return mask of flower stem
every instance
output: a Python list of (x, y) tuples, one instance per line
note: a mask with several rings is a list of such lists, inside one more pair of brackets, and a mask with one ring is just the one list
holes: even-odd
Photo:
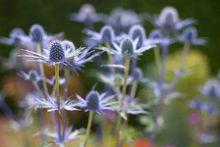
[[(46, 78), (45, 73), (44, 67), (43, 63), (39, 63), (39, 67), (41, 75), (43, 78)], [(49, 94), (47, 85), (45, 80), (42, 80), (43, 84), (43, 87), (45, 96), (47, 96)], [(37, 52), (40, 53), (41, 53), (41, 48), (39, 42), (37, 45), (36, 43)]]
[(158, 76), (160, 76), (161, 62), (160, 52), (158, 47), (154, 48), (154, 50), (155, 61), (157, 68), (158, 72)]
[[(119, 99), (119, 103), (120, 111), (122, 111), (123, 114), (124, 109), (123, 111), (124, 100), (126, 95), (127, 87), (127, 80), (129, 73), (130, 63), (130, 59), (127, 55), (125, 58), (125, 62), (124, 77), (124, 81), (122, 89), (122, 97)], [(121, 118), (120, 114), (121, 112), (119, 112), (117, 120), (116, 133), (116, 147), (120, 147), (120, 138), (121, 122)]]
[(90, 111), (89, 113), (89, 117), (87, 125), (86, 133), (83, 144), (83, 147), (86, 147), (87, 142), (91, 129), (93, 119), (94, 115), (94, 111)]
[(58, 112), (57, 115), (57, 131), (59, 140), (59, 142), (62, 137), (60, 136), (62, 136), (61, 131), (62, 115), (61, 114), (62, 112), (60, 110), (60, 94), (59, 81), (60, 77), (59, 76), (59, 70), (60, 66), (59, 64), (55, 64), (55, 88), (56, 86), (55, 90), (56, 88), (55, 93), (55, 95), (57, 99)]

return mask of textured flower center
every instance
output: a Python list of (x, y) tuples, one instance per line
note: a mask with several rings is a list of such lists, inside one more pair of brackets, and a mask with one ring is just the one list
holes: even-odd
[(33, 41), (36, 42), (41, 42), (43, 39), (44, 34), (45, 36), (45, 32), (43, 28), (41, 27), (43, 26), (37, 25), (33, 25), (30, 30), (30, 34), (32, 38)]
[(64, 50), (62, 45), (61, 42), (57, 41), (53, 41), (55, 42), (52, 42), (50, 46), (49, 59), (53, 62), (58, 63), (56, 62), (61, 62), (65, 57)]
[(134, 52), (134, 49), (132, 41), (130, 39), (126, 39), (122, 42), (121, 49), (122, 49), (122, 53), (127, 55), (132, 56)]
[(99, 98), (98, 93), (94, 92), (92, 92), (88, 95), (87, 100), (87, 105), (88, 109), (95, 111), (99, 110)]

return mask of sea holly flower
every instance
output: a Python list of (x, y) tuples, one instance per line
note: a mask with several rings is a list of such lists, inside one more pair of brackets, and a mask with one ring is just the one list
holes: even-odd
[(55, 98), (51, 96), (47, 96), (46, 98), (38, 97), (34, 96), (32, 101), (29, 101), (33, 103), (29, 103), (30, 107), (29, 105), (30, 108), (39, 109), (39, 108), (43, 109), (47, 109), (48, 112), (55, 111), (59, 111), (63, 109), (69, 111), (75, 111), (80, 109), (75, 108), (79, 105), (78, 104), (72, 101), (71, 101), (68, 99), (64, 101), (62, 101), (58, 104), (56, 99)]
[(146, 83), (151, 81), (147, 78), (145, 76), (144, 78), (143, 71), (141, 69), (136, 67), (136, 68), (133, 69), (131, 75), (133, 79), (133, 81), (139, 82), (142, 83)]
[(37, 83), (43, 79), (41, 75), (37, 72), (35, 70), (31, 70), (27, 72), (27, 73), (23, 71), (22, 71), (19, 73), (17, 74), (25, 80), (33, 81)]
[(132, 39), (128, 37), (124, 39), (120, 44), (119, 46), (118, 44), (113, 42), (113, 48), (115, 49), (104, 48), (106, 47), (101, 47), (100, 49), (105, 51), (113, 55), (119, 56), (122, 57), (126, 56), (126, 55), (130, 57), (130, 58), (134, 58), (135, 59), (139, 56), (143, 54), (143, 52), (144, 52), (154, 47), (154, 45), (147, 45), (140, 48), (137, 47), (138, 41), (138, 39), (134, 40), (132, 40)]
[(201, 38), (198, 38), (198, 34), (196, 28), (192, 27), (188, 27), (190, 28), (186, 28), (183, 32), (181, 36), (179, 38), (180, 41), (184, 43), (189, 43), (193, 45), (204, 45), (206, 44), (206, 40)]
[(151, 42), (153, 44), (160, 45), (158, 46), (165, 47), (177, 42), (177, 40), (173, 38), (167, 37), (169, 36), (164, 36), (161, 32), (161, 31), (157, 29), (153, 29), (155, 30), (152, 30), (150, 34), (148, 39), (150, 43)]
[(38, 24), (35, 24), (31, 26), (29, 33), (29, 35), (27, 35), (22, 31), (24, 30), (19, 29), (15, 29), (11, 32), (10, 37), (11, 38), (4, 38), (0, 39), (2, 40), (1, 42), (9, 45), (13, 45), (20, 48), (23, 48), (31, 50), (35, 50), (36, 49), (36, 45), (38, 42), (41, 46), (41, 48), (45, 48), (48, 43), (52, 41), (57, 39), (61, 39), (63, 35), (63, 33), (61, 33), (53, 35), (48, 35), (45, 31), (42, 26)]
[(138, 13), (137, 15), (134, 11), (128, 10), (126, 10), (122, 8), (117, 8), (113, 10), (108, 18), (105, 23), (111, 26), (116, 30), (117, 30), (117, 33), (121, 33), (122, 31), (126, 31), (132, 26), (136, 24), (138, 24), (142, 23), (143, 19), (142, 18)]
[(205, 84), (205, 85), (200, 88), (200, 92), (204, 95), (211, 98), (220, 98), (220, 81), (216, 79), (212, 79), (208, 80)]
[(80, 54), (80, 50), (83, 48), (80, 48), (76, 50), (69, 50), (71, 49), (65, 50), (62, 42), (57, 40), (50, 43), (49, 48), (45, 49), (42, 50), (42, 53), (37, 53), (27, 50), (23, 50), (24, 54), (19, 55), (22, 57), (25, 57), (27, 61), (39, 62), (46, 63), (53, 66), (56, 64), (60, 64), (65, 66), (70, 65), (70, 60), (74, 58), (75, 57)]
[(145, 111), (143, 106), (140, 104), (138, 102), (136, 98), (131, 98), (130, 96), (126, 96), (124, 100), (123, 107), (123, 108), (118, 107), (120, 106), (116, 106), (115, 108), (119, 113), (120, 111), (120, 116), (126, 120), (127, 118), (127, 114), (137, 115), (140, 114), (147, 114), (147, 111)]
[(80, 136), (78, 136), (80, 132), (81, 131), (77, 130), (72, 131), (72, 128), (65, 128), (64, 133), (60, 134), (62, 135), (60, 137), (57, 132), (56, 133), (56, 129), (55, 131), (45, 130), (38, 133), (40, 136), (40, 134), (45, 135), (45, 136), (54, 140), (53, 143), (57, 144), (60, 147), (64, 147), (67, 142), (77, 139)]
[(195, 20), (191, 19), (180, 20), (179, 15), (176, 9), (173, 7), (168, 6), (163, 9), (162, 10), (160, 14), (154, 21), (155, 26), (159, 27), (161, 30), (165, 31), (169, 31), (171, 32), (180, 30), (185, 27), (195, 23)]
[(78, 94), (77, 97), (79, 104), (77, 105), (81, 108), (83, 108), (86, 112), (89, 111), (93, 111), (99, 114), (105, 113), (103, 112), (106, 110), (112, 110), (112, 111), (114, 110), (113, 105), (116, 103), (111, 101), (114, 97), (115, 96), (109, 96), (105, 93), (100, 93), (96, 91), (90, 91), (87, 95), (85, 99), (85, 101), (82, 97), (81, 98)]
[(18, 47), (22, 47), (23, 45), (21, 39), (18, 37), (22, 36), (26, 36), (25, 35), (24, 31), (20, 28), (14, 28), (10, 33), (8, 38), (6, 37), (1, 37), (0, 39), (0, 43), (13, 46)]
[(200, 111), (202, 106), (202, 102), (198, 99), (196, 99), (192, 100), (189, 104), (189, 107), (192, 109), (199, 110)]
[(101, 32), (97, 32), (90, 30), (85, 30), (85, 33), (90, 37), (87, 40), (87, 42), (90, 42), (90, 47), (91, 45), (91, 44), (98, 45), (98, 44), (107, 43), (105, 42), (110, 43), (117, 40), (116, 35), (115, 37), (115, 33), (111, 26), (105, 25), (107, 26), (103, 26), (100, 31)]
[(99, 22), (103, 21), (104, 18), (105, 20), (105, 16), (103, 14), (97, 13), (96, 12), (96, 11), (93, 5), (89, 4), (83, 4), (80, 9), (78, 13), (72, 13), (70, 16), (70, 20), (83, 23), (87, 26), (88, 25), (93, 25), (91, 24)]
[[(115, 87), (115, 85), (120, 84), (121, 87), (124, 83), (124, 79), (123, 75), (122, 75), (118, 73), (117, 75), (114, 75), (111, 73), (107, 74), (98, 74), (97, 77), (104, 83), (112, 87)], [(127, 81), (127, 85), (128, 85), (132, 84), (133, 78), (132, 76), (128, 76)], [(117, 77), (117, 81), (116, 79)]]

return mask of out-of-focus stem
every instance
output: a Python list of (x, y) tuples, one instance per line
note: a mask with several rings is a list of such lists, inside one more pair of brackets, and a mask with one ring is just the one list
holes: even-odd
[(86, 146), (88, 139), (91, 129), (93, 119), (94, 115), (94, 111), (90, 111), (89, 113), (89, 117), (87, 125), (86, 133), (83, 144), (83, 147), (87, 147)]
[[(125, 62), (124, 77), (124, 81), (122, 89), (122, 96), (119, 100), (119, 103), (120, 111), (122, 111), (123, 113), (124, 109), (123, 111), (124, 100), (126, 95), (127, 87), (127, 79), (129, 74), (130, 62), (130, 58), (127, 56), (125, 56)], [(118, 116), (117, 120), (116, 133), (116, 147), (120, 147), (120, 138), (121, 122), (121, 117), (119, 113)]]
[(161, 64), (161, 60), (160, 51), (158, 47), (155, 47), (154, 50), (154, 57), (155, 55), (154, 59), (155, 57), (155, 61), (157, 68), (158, 72), (158, 76), (160, 76)]
[[(43, 63), (39, 63), (40, 72), (42, 77), (45, 78), (46, 78), (45, 74), (44, 67)], [(47, 85), (45, 80), (42, 80), (43, 83), (44, 93), (46, 97), (49, 93)], [(36, 43), (37, 52), (40, 53), (41, 53), (41, 48), (39, 42), (37, 45)]]
[(185, 69), (185, 61), (190, 48), (190, 43), (188, 42), (187, 41), (184, 45), (181, 58), (180, 59), (180, 68), (179, 66), (180, 70), (179, 68), (180, 71)]

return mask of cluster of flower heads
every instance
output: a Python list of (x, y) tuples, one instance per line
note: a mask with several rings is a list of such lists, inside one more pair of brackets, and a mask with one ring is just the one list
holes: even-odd
[[(78, 13), (71, 14), (70, 19), (79, 22), (83, 23), (87, 26), (84, 31), (87, 36), (85, 40), (85, 47), (76, 48), (72, 42), (64, 39), (63, 33), (52, 35), (47, 34), (43, 27), (37, 24), (31, 26), (28, 36), (19, 28), (13, 29), (8, 38), (1, 37), (0, 42), (4, 44), (12, 46), (19, 50), (18, 55), (26, 64), (31, 63), (36, 63), (40, 66), (34, 66), (34, 69), (27, 71), (27, 67), (22, 67), (22, 71), (18, 75), (26, 80), (31, 81), (35, 89), (26, 98), (22, 105), (29, 109), (44, 109), (53, 114), (57, 112), (61, 115), (67, 111), (78, 111), (83, 108), (86, 111), (93, 112), (104, 115), (109, 111), (113, 111), (121, 117), (127, 120), (129, 114), (134, 115), (143, 114), (147, 113), (146, 105), (140, 104), (139, 99), (136, 98), (139, 85), (149, 86), (153, 91), (155, 96), (158, 100), (171, 99), (180, 95), (174, 89), (179, 74), (177, 74), (173, 81), (167, 84), (164, 79), (166, 69), (165, 65), (167, 54), (167, 50), (171, 44), (178, 43), (192, 45), (203, 45), (207, 42), (197, 36), (197, 30), (192, 26), (196, 21), (192, 19), (181, 20), (175, 8), (171, 7), (167, 7), (162, 10), (159, 16), (148, 17), (142, 14), (138, 14), (130, 10), (119, 8), (114, 9), (109, 15), (97, 13), (92, 5), (84, 4)], [(97, 56), (98, 65), (104, 70), (96, 75), (100, 81), (104, 83), (104, 92), (99, 92), (92, 89), (84, 98), (75, 93), (77, 101), (72, 101), (70, 97), (64, 94), (59, 95), (59, 86), (65, 87), (69, 82), (67, 77), (60, 77), (61, 71), (69, 71), (73, 73), (79, 72), (84, 66), (88, 62), (95, 60)], [(140, 67), (138, 67), (138, 59), (145, 53), (149, 52), (158, 47), (162, 49), (162, 60), (159, 79), (154, 80), (145, 77)], [(68, 141), (77, 138), (78, 131), (72, 131), (64, 123), (60, 130), (58, 122), (54, 121), (55, 127), (54, 132), (46, 135), (52, 137), (57, 145), (62, 146)], [(212, 84), (212, 86), (203, 87), (204, 94), (214, 97), (219, 97), (219, 84)], [(50, 67), (55, 68), (55, 75), (50, 78), (45, 76), (43, 64), (49, 65)], [(148, 35), (143, 25), (146, 20), (150, 21), (155, 28)], [(99, 31), (95, 31), (93, 25), (98, 22), (101, 22), (105, 24)], [(108, 57), (107, 61), (100, 56), (106, 53)], [(48, 84), (53, 87), (51, 91), (47, 89)], [(57, 67), (61, 67), (56, 73)], [(193, 106), (198, 104), (192, 104)]]

